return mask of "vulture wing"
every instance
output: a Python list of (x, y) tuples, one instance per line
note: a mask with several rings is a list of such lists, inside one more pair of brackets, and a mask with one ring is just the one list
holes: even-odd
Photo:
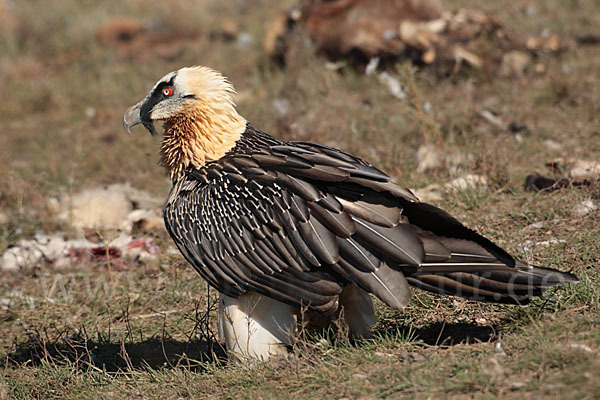
[(391, 307), (401, 309), (410, 299), (409, 284), (434, 292), (496, 302), (523, 303), (547, 286), (577, 280), (571, 274), (520, 264), (504, 251), (436, 207), (419, 202), (411, 192), (392, 183), (387, 175), (360, 159), (330, 147), (302, 142), (281, 142), (250, 127), (239, 144), (226, 156), (199, 169), (191, 170), (174, 186), (164, 211), (166, 226), (183, 255), (211, 285), (227, 295), (236, 297), (248, 291), (254, 291), (292, 305), (303, 306), (324, 313), (333, 312), (337, 307), (337, 297), (345, 285), (353, 283), (374, 294)]

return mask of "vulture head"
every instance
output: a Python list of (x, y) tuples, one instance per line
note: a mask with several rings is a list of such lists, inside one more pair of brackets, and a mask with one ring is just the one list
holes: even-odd
[(161, 147), (161, 163), (166, 169), (173, 180), (177, 180), (188, 166), (199, 168), (209, 161), (217, 160), (233, 147), (246, 128), (246, 120), (237, 113), (233, 100), (234, 88), (225, 77), (218, 72), (206, 67), (188, 67), (169, 73), (160, 79), (142, 100), (128, 109), (124, 114), (123, 125), (126, 131), (130, 133), (130, 128), (141, 123), (152, 135), (158, 134), (155, 123), (161, 123), (164, 131)]

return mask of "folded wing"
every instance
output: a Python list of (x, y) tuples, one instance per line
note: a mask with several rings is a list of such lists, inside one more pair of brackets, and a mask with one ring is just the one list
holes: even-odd
[(469, 229), (440, 209), (418, 201), (411, 192), (392, 183), (387, 175), (356, 157), (325, 146), (299, 142), (283, 143), (257, 132), (261, 146), (248, 146), (200, 169), (192, 171), (174, 186), (164, 212), (167, 228), (184, 256), (210, 284), (229, 296), (236, 297), (248, 291), (255, 291), (286, 303), (326, 313), (337, 310), (337, 298), (345, 284), (354, 283), (376, 296), (393, 308), (400, 309), (408, 303), (410, 296), (409, 284), (433, 292), (495, 302), (524, 303), (532, 296), (540, 294), (546, 286), (577, 280), (572, 275), (516, 262), (511, 256), (488, 240)]

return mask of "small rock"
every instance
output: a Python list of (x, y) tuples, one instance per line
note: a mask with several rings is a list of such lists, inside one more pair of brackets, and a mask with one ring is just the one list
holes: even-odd
[(507, 131), (508, 127), (507, 123), (502, 119), (500, 115), (493, 111), (489, 109), (484, 109), (478, 112), (479, 116), (491, 124), (502, 130)]
[(467, 174), (466, 176), (457, 178), (445, 184), (444, 187), (449, 190), (465, 190), (469, 188), (476, 188), (486, 190), (489, 188), (487, 179), (485, 176), (473, 174)]
[(561, 49), (560, 38), (555, 34), (551, 34), (546, 29), (542, 34), (542, 38), (535, 37), (531, 37), (527, 38), (526, 43), (526, 47), (530, 50), (538, 51), (541, 50), (555, 52)]
[(569, 176), (572, 178), (586, 178), (597, 179), (600, 175), (600, 162), (587, 160), (577, 160), (569, 172)]
[(549, 246), (551, 245), (565, 243), (566, 241), (567, 240), (557, 239), (551, 239), (543, 241), (535, 242), (534, 242), (530, 240), (526, 240), (520, 245), (524, 252), (529, 253), (531, 253), (536, 247), (545, 246)]
[(479, 68), (483, 66), (483, 59), (477, 55), (469, 51), (460, 45), (457, 45), (453, 47), (452, 51), (454, 58), (459, 65), (463, 61), (472, 67)]
[(386, 72), (382, 72), (381, 74), (378, 74), (378, 79), (382, 84), (386, 86), (391, 94), (396, 98), (402, 100), (406, 100), (406, 94), (400, 81), (398, 78)]
[(561, 49), (561, 42), (559, 36), (556, 34), (551, 34), (546, 40), (544, 44), (544, 48), (551, 51), (555, 52)]
[(91, 119), (92, 118), (96, 115), (96, 109), (93, 107), (89, 106), (85, 108), (84, 112), (85, 116)]
[(503, 349), (502, 344), (499, 340), (496, 344), (495, 349), (497, 355), (501, 356), (505, 356), (506, 354), (504, 350)]
[(376, 71), (378, 67), (380, 62), (380, 58), (378, 57), (374, 57), (369, 60), (369, 62), (365, 69), (365, 76), (369, 76), (373, 75)]
[(513, 76), (522, 77), (527, 69), (531, 62), (531, 57), (529, 54), (516, 50), (505, 53), (502, 59), (501, 65), (498, 73), (502, 76), (506, 77)]
[(446, 159), (446, 154), (443, 150), (438, 147), (433, 145), (428, 144), (420, 146), (417, 152), (417, 157), (418, 161), (417, 172), (422, 173), (435, 170), (441, 169), (445, 167)]
[(438, 170), (446, 170), (454, 174), (460, 171), (467, 163), (469, 161), (473, 159), (473, 155), (471, 154), (466, 155), (453, 148), (443, 148), (430, 144), (426, 144), (419, 147), (416, 155), (418, 163), (417, 172), (422, 173)]
[(566, 175), (570, 178), (577, 179), (589, 179), (591, 180), (600, 179), (600, 162), (595, 160), (578, 159), (563, 157), (558, 157), (545, 163), (546, 167), (556, 174)]
[(555, 244), (566, 243), (566, 240), (560, 239), (550, 239), (548, 240), (536, 242), (533, 244), (536, 246), (547, 246)]
[(524, 381), (515, 381), (517, 382), (512, 382), (510, 386), (510, 389), (514, 391), (518, 390), (526, 386), (527, 386), (528, 382)]
[(250, 33), (246, 32), (242, 32), (238, 35), (236, 43), (238, 49), (243, 50), (247, 49), (253, 42), (254, 41), (253, 37)]
[(547, 70), (546, 65), (540, 62), (541, 63), (537, 63), (534, 67), (534, 71), (538, 74), (544, 74), (546, 71)]
[(542, 388), (548, 391), (555, 391), (561, 389), (565, 387), (565, 385), (561, 383), (556, 383), (552, 384), (545, 384)]
[(543, 142), (544, 146), (550, 150), (557, 151), (562, 150), (563, 148), (563, 146), (559, 143), (553, 140), (549, 139), (548, 139), (544, 141)]
[(280, 117), (283, 117), (288, 115), (290, 108), (290, 101), (284, 98), (277, 98), (271, 101), (272, 106), (276, 112)]
[(544, 221), (541, 221), (530, 224), (523, 229), (529, 228), (532, 228), (541, 229), (545, 226)]
[(423, 104), (423, 110), (428, 113), (431, 112), (431, 111), (433, 107), (430, 101), (425, 101)]
[(429, 203), (433, 203), (438, 202), (442, 200), (444, 195), (443, 188), (438, 184), (432, 184), (420, 189), (415, 189), (411, 190), (420, 201)]
[(588, 346), (584, 344), (578, 343), (570, 343), (562, 345), (559, 346), (568, 349), (572, 349), (581, 351), (587, 353), (594, 353), (594, 350)]
[(598, 205), (594, 201), (590, 200), (586, 200), (582, 202), (575, 205), (571, 210), (571, 214), (575, 217), (582, 217), (598, 209)]
[(324, 67), (328, 70), (333, 71), (339, 71), (348, 65), (347, 64), (345, 61), (340, 61), (334, 62), (328, 61), (324, 63)]
[(13, 298), (8, 297), (6, 298), (0, 298), (0, 310), (6, 311), (6, 310), (10, 309), (11, 304), (14, 302)]

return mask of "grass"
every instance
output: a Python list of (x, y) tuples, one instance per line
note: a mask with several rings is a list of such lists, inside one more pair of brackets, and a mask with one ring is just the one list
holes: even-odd
[[(486, 193), (473, 188), (447, 194), (439, 205), (526, 261), (577, 273), (580, 284), (554, 289), (525, 308), (476, 303), (417, 292), (405, 312), (396, 312), (377, 304), (378, 323), (373, 340), (351, 343), (338, 331), (306, 333), (288, 357), (250, 366), (229, 364), (215, 336), (215, 294), (179, 256), (169, 254), (170, 238), (158, 233), (155, 238), (162, 250), (159, 263), (140, 263), (122, 271), (95, 264), (62, 270), (43, 263), (22, 271), (3, 273), (0, 282), (0, 398), (540, 398), (596, 398), (600, 388), (597, 372), (600, 366), (600, 230), (597, 211), (576, 219), (569, 212), (579, 201), (599, 198), (598, 188), (568, 189), (551, 193), (531, 193), (522, 191), (525, 175), (544, 171), (544, 161), (559, 156), (600, 159), (600, 97), (599, 46), (577, 46), (570, 38), (597, 32), (600, 10), (594, 1), (536, 1), (486, 4), (470, 0), (448, 0), (445, 7), (485, 7), (513, 30), (539, 35), (546, 29), (561, 36), (569, 46), (559, 54), (539, 54), (534, 61), (546, 67), (543, 73), (528, 71), (523, 78), (498, 78), (482, 71), (464, 71), (457, 76), (439, 77), (433, 71), (400, 65), (395, 69), (408, 89), (408, 101), (402, 103), (374, 78), (346, 68), (339, 72), (329, 71), (301, 37), (295, 63), (282, 70), (270, 64), (260, 48), (266, 22), (289, 2), (276, 6), (263, 0), (225, 5), (213, 0), (190, 2), (174, 0), (148, 5), (144, 2), (54, 0), (47, 2), (0, 2), (0, 211), (5, 221), (0, 226), (0, 250), (37, 232), (70, 231), (57, 221), (48, 200), (89, 187), (123, 181), (166, 198), (170, 185), (157, 163), (157, 141), (139, 130), (127, 137), (119, 126), (123, 110), (138, 101), (161, 75), (185, 65), (206, 64), (226, 73), (240, 92), (239, 109), (254, 125), (285, 139), (313, 140), (343, 149), (371, 161), (409, 188), (453, 180), (450, 171), (416, 172), (416, 148), (440, 136), (449, 148), (472, 155), (464, 171), (486, 175), (492, 189)], [(175, 41), (167, 51), (148, 46), (128, 55), (96, 42), (95, 29), (117, 15), (138, 18), (166, 29), (197, 29), (200, 34), (194, 41)], [(483, 121), (476, 112), (487, 107), (529, 127), (520, 139)], [(230, 18), (254, 39), (247, 45), (210, 39), (210, 33)], [(560, 151), (543, 145), (548, 138), (560, 144)], [(286, 105), (287, 112), (278, 112), (272, 101)]]

